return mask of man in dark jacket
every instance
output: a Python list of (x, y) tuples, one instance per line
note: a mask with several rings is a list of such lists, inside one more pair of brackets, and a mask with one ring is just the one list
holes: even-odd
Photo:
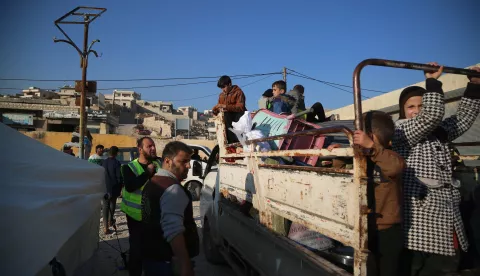
[(113, 212), (114, 213), (116, 205), (116, 200), (120, 194), (121, 188), (121, 174), (120, 170), (121, 164), (116, 158), (118, 151), (118, 147), (112, 146), (109, 151), (109, 157), (103, 161), (103, 166), (105, 170), (105, 181), (107, 193), (104, 198), (103, 203), (103, 213), (104, 233), (106, 234), (110, 233), (109, 227), (114, 224)]
[(143, 239), (142, 256), (145, 275), (156, 275), (173, 276), (172, 257), (175, 256), (180, 275), (185, 276), (193, 275), (193, 267), (190, 259), (198, 255), (199, 251), (199, 239), (195, 222), (193, 216), (192, 197), (186, 188), (181, 185), (181, 181), (185, 179), (188, 175), (192, 153), (192, 149), (182, 142), (176, 141), (166, 144), (162, 156), (163, 162), (162, 166), (146, 185), (142, 193), (142, 224), (143, 230), (142, 235)]

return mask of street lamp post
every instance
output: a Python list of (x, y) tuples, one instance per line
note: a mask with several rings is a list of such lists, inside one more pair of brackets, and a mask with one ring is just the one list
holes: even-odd
[[(101, 40), (94, 39), (87, 48), (88, 40), (89, 24), (106, 11), (106, 8), (86, 7), (81, 6), (74, 9), (55, 21), (55, 25), (67, 39), (60, 39), (54, 38), (54, 42), (64, 42), (74, 47), (80, 56), (82, 72), (82, 79), (80, 105), (80, 114), (79, 143), (80, 147), (79, 152), (79, 157), (84, 160), (85, 156), (85, 152), (84, 141), (87, 119), (85, 110), (87, 86), (87, 77), (88, 57), (91, 52), (98, 58), (98, 53), (92, 49), (93, 45)], [(79, 49), (79, 48), (65, 32), (60, 26), (60, 24), (84, 24), (84, 30), (83, 51)], [(68, 19), (74, 17), (81, 17), (82, 21), (68, 20)]]

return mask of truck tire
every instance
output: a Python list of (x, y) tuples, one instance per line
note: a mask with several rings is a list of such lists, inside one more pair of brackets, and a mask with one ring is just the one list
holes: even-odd
[(220, 264), (224, 264), (225, 262), (224, 258), (220, 252), (219, 248), (214, 242), (211, 235), (210, 228), (208, 224), (208, 220), (204, 219), (204, 224), (202, 230), (202, 243), (203, 249), (205, 256), (206, 259), (209, 263), (218, 265)]
[(188, 191), (190, 192), (194, 201), (196, 200), (200, 200), (202, 184), (197, 181), (192, 181), (188, 183), (187, 186)]

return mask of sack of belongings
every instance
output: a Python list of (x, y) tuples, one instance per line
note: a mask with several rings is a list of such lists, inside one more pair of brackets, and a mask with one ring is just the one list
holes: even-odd
[(323, 251), (334, 247), (334, 243), (332, 239), (331, 239), (326, 236), (319, 233), (311, 230), (304, 226), (300, 224), (293, 222), (291, 226), (289, 231), (288, 238), (304, 246), (310, 250), (315, 251)]

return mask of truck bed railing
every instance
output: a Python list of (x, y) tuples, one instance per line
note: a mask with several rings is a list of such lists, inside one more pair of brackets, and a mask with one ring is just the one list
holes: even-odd
[(284, 165), (268, 164), (259, 164), (259, 167), (270, 168), (275, 169), (296, 170), (308, 171), (326, 173), (331, 173), (346, 174), (353, 175), (353, 170), (334, 168), (312, 167), (306, 166)]
[[(297, 132), (278, 135), (251, 140), (247, 140), (246, 143), (247, 145), (254, 144), (262, 142), (285, 139), (303, 136), (312, 136), (323, 135), (333, 133), (338, 133), (343, 132), (348, 138), (351, 141), (353, 134), (352, 130), (351, 130), (345, 126), (333, 126), (335, 127), (320, 128)], [(232, 146), (242, 146), (241, 143), (233, 143), (226, 145), (227, 147)]]
[[(226, 144), (226, 130), (223, 119), (223, 113), (219, 113), (217, 128), (217, 138), (220, 145), (220, 165), (228, 169), (220, 171), (220, 180), (228, 191), (242, 190), (245, 194), (247, 189), (251, 189), (260, 212), (260, 222), (268, 229), (272, 229), (272, 219), (276, 214), (301, 224), (337, 239), (354, 248), (354, 276), (367, 276), (368, 238), (368, 224), (369, 216), (372, 212), (367, 199), (372, 196), (366, 170), (366, 158), (358, 151), (352, 147), (335, 149), (331, 152), (324, 149), (302, 149), (274, 150), (266, 152), (257, 152), (255, 147), (258, 143), (304, 136), (327, 135), (333, 133), (344, 133), (352, 146), (352, 130), (344, 126), (337, 126), (310, 130), (246, 141), (251, 151), (240, 153), (227, 153), (227, 147), (241, 147), (241, 143)], [(432, 71), (437, 70), (437, 66), (416, 63), (379, 59), (367, 59), (358, 64), (353, 73), (353, 84), (355, 123), (355, 129), (362, 130), (362, 111), (360, 74), (364, 67), (371, 65), (416, 70)], [(309, 155), (327, 157), (353, 157), (353, 170), (306, 166), (261, 164), (257, 157), (292, 156), (307, 156)], [(462, 68), (444, 67), (444, 72), (454, 74), (480, 76), (479, 72)], [(227, 162), (225, 158), (244, 158), (243, 166)], [(288, 189), (289, 183), (296, 187), (292, 190)], [(293, 175), (291, 170), (299, 171), (297, 175)], [(321, 178), (309, 172), (318, 172)], [(477, 143), (469, 143), (464, 145), (477, 145)]]
[[(381, 59), (366, 59), (357, 65), (354, 71), (353, 76), (354, 99), (355, 117), (355, 128), (362, 131), (361, 117), (362, 114), (361, 97), (360, 74), (364, 67), (371, 65), (376, 66), (389, 67), (414, 70), (430, 71), (434, 71), (438, 69), (438, 66), (431, 65), (418, 63), (389, 60)], [(448, 67), (444, 66), (443, 71), (444, 73), (448, 73), (462, 75), (469, 75), (473, 76), (480, 77), (480, 72), (472, 70), (462, 68)]]

